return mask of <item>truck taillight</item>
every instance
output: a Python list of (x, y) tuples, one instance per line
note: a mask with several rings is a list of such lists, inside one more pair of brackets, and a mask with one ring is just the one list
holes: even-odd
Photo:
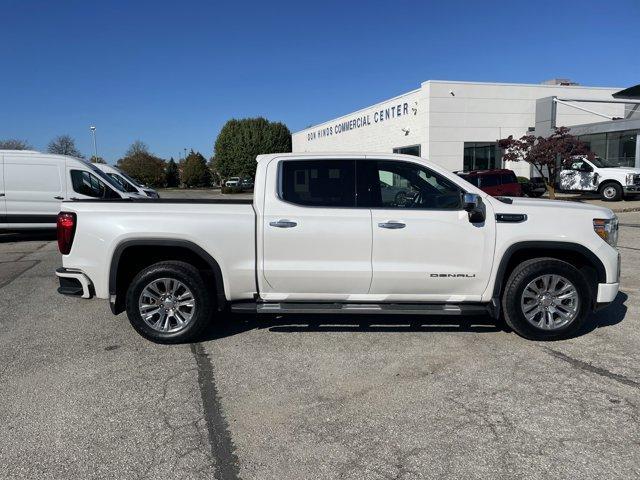
[(57, 238), (59, 250), (61, 254), (65, 255), (69, 253), (71, 249), (74, 237), (76, 225), (76, 213), (62, 212), (58, 214), (57, 221)]

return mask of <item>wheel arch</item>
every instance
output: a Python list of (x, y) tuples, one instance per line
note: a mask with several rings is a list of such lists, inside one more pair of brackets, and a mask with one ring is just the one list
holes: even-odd
[(616, 184), (622, 188), (624, 188), (624, 187), (621, 182), (616, 179), (606, 179), (604, 180), (598, 184), (598, 191), (600, 191), (608, 184), (612, 184), (610, 183)]
[[(223, 274), (219, 264), (212, 256), (196, 243), (190, 241), (177, 239), (132, 239), (123, 241), (117, 245), (111, 258), (108, 283), (110, 308), (115, 315), (124, 311), (125, 305), (126, 289), (134, 275), (143, 268), (159, 261), (172, 260), (181, 260), (192, 264), (201, 271), (211, 272), (211, 279), (208, 283), (212, 285), (215, 290), (218, 310), (222, 310), (226, 305), (227, 300), (225, 293)], [(136, 253), (133, 268), (125, 269), (121, 268), (128, 259)]]
[(525, 241), (516, 243), (508, 247), (501, 259), (497, 270), (493, 288), (493, 299), (499, 299), (507, 279), (516, 266), (523, 261), (535, 258), (549, 257), (570, 263), (580, 270), (585, 274), (592, 289), (592, 295), (595, 301), (598, 283), (606, 283), (606, 270), (602, 261), (590, 250), (584, 246), (576, 243), (568, 242), (544, 241)]

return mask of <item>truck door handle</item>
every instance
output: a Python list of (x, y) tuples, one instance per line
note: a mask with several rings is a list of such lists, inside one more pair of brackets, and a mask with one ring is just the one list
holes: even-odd
[(64, 200), (64, 197), (60, 196), (56, 196), (52, 198), (55, 198), (53, 199), (60, 200)]
[(0, 197), (4, 197), (6, 195), (4, 193), (0, 193)]
[(380, 223), (377, 225), (381, 228), (392, 229), (401, 229), (406, 227), (406, 224), (401, 222), (395, 221), (392, 220), (384, 223)]
[(284, 219), (280, 219), (282, 220), (274, 221), (270, 222), (269, 225), (273, 227), (282, 228), (292, 228), (297, 226), (296, 222)]

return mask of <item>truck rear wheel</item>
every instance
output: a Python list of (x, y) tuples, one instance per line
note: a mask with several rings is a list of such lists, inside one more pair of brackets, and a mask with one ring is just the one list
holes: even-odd
[(619, 201), (623, 196), (623, 191), (622, 186), (615, 182), (607, 182), (600, 186), (600, 192), (601, 196), (604, 201)]
[(516, 267), (509, 277), (505, 286), (502, 301), (505, 322), (520, 336), (533, 340), (549, 340), (569, 337), (577, 332), (583, 325), (589, 314), (591, 301), (589, 285), (581, 273), (572, 264), (552, 258), (538, 258), (526, 261)]
[(199, 271), (187, 262), (169, 261), (154, 264), (140, 271), (131, 282), (126, 296), (126, 310), (130, 322), (137, 332), (149, 340), (159, 343), (180, 343), (190, 341), (200, 335), (210, 319), (212, 307), (211, 297)]

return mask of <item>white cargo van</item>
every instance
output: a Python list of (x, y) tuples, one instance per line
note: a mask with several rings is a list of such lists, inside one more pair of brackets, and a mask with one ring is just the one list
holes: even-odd
[(55, 228), (57, 215), (60, 210), (61, 202), (65, 200), (108, 199), (135, 197), (140, 195), (124, 193), (119, 185), (89, 162), (72, 157), (24, 150), (0, 150), (0, 229), (14, 230), (21, 229)]
[(159, 195), (157, 191), (140, 183), (118, 168), (107, 164), (93, 164), (113, 180), (118, 183), (123, 191), (130, 193), (135, 193), (152, 198), (159, 198)]

